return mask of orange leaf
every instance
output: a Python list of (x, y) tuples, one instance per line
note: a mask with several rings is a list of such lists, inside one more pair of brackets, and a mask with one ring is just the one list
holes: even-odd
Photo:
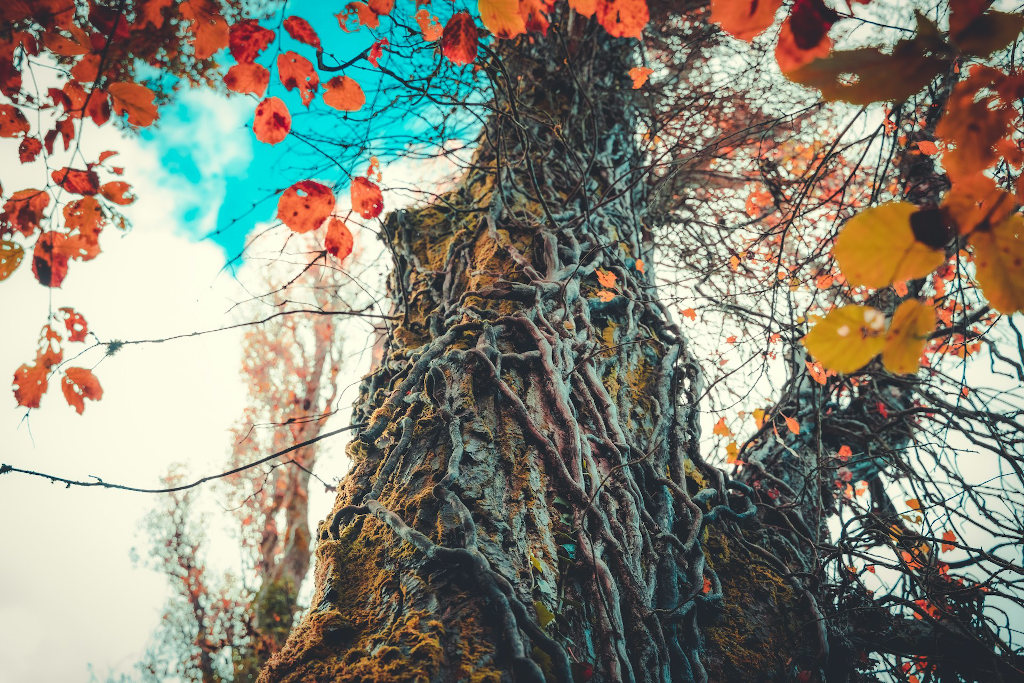
[(713, 434), (720, 436), (727, 437), (733, 436), (733, 434), (727, 425), (724, 417), (721, 417), (716, 423), (713, 428)]
[(365, 219), (372, 219), (380, 215), (383, 209), (383, 200), (382, 193), (379, 187), (365, 177), (354, 177), (350, 189), (352, 208)]
[(127, 114), (129, 124), (144, 127), (149, 125), (159, 116), (154, 101), (155, 95), (153, 91), (146, 87), (132, 82), (118, 82), (110, 85), (107, 89), (112, 98), (114, 110), (118, 115)]
[(589, 17), (593, 16), (596, 10), (597, 0), (569, 0), (569, 4), (572, 9), (584, 17)]
[(331, 79), (324, 84), (325, 91), (323, 97), (325, 104), (342, 111), (358, 111), (365, 103), (365, 94), (357, 82), (348, 76), (338, 76)]
[(925, 140), (917, 142), (917, 148), (920, 153), (927, 155), (934, 155), (939, 153), (939, 150), (935, 143), (930, 141), (923, 141)]
[(818, 362), (805, 361), (806, 368), (814, 381), (821, 385), (825, 385), (827, 381), (827, 373), (823, 366)]
[(91, 50), (91, 42), (87, 33), (77, 26), (72, 24), (61, 28), (70, 35), (70, 38), (54, 30), (45, 32), (43, 36), (43, 42), (46, 48), (57, 55), (68, 57), (86, 54)]
[(64, 234), (52, 231), (43, 233), (37, 240), (33, 254), (32, 272), (40, 283), (45, 286), (59, 288), (68, 271), (68, 257), (63, 248), (67, 238)]
[(274, 32), (261, 26), (254, 20), (244, 20), (231, 26), (229, 36), (229, 46), (231, 54), (239, 64), (253, 63), (258, 56), (268, 46), (275, 36)]
[(299, 89), (301, 99), (304, 105), (308, 107), (319, 87), (319, 78), (311, 62), (297, 53), (290, 51), (278, 55), (277, 62), (279, 77), (286, 90)]
[(646, 83), (651, 73), (654, 73), (652, 68), (636, 66), (629, 70), (629, 75), (633, 82), (633, 89), (639, 89)]
[(9, 277), (20, 264), (24, 255), (24, 250), (20, 245), (12, 241), (6, 240), (0, 240), (0, 281), (4, 280)]
[(596, 295), (599, 300), (605, 303), (609, 302), (615, 298), (616, 294), (610, 290), (602, 289), (597, 291)]
[(344, 260), (352, 251), (353, 247), (353, 237), (349, 229), (341, 219), (332, 216), (328, 222), (328, 227), (325, 239), (325, 249), (340, 261)]
[(597, 0), (596, 7), (596, 15), (598, 23), (611, 35), (615, 37), (625, 37), (640, 38), (644, 27), (649, 22), (649, 12), (646, 0)]
[(36, 364), (31, 365), (23, 364), (14, 372), (14, 394), (18, 405), (29, 408), (38, 408), (42, 395), (46, 392), (48, 383), (47, 377), (48, 371), (46, 367)]
[(321, 41), (313, 28), (304, 18), (296, 16), (290, 16), (283, 22), (283, 26), (292, 38), (303, 43), (319, 49), (321, 46)]
[(286, 105), (282, 100), (276, 97), (270, 97), (260, 102), (256, 109), (253, 126), (253, 131), (257, 139), (268, 144), (276, 144), (284, 140), (290, 130), (291, 117)]
[(183, 3), (178, 7), (182, 17), (191, 21), (190, 28), (194, 36), (193, 42), (196, 59), (203, 60), (207, 59), (229, 44), (229, 26), (219, 13), (219, 9), (216, 4), (210, 0), (190, 0)]
[(784, 419), (787, 427), (790, 432), (794, 434), (800, 434), (800, 425), (798, 421), (794, 418), (790, 417), (785, 417)]
[(511, 38), (524, 33), (526, 29), (524, 20), (520, 12), (520, 5), (519, 0), (479, 0), (478, 7), (482, 23), (498, 38)]
[(636, 270), (642, 274), (645, 274), (645, 265), (642, 259), (636, 259), (634, 266)]
[(100, 194), (108, 200), (116, 204), (123, 205), (128, 205), (135, 201), (135, 196), (130, 194), (131, 187), (127, 182), (119, 181), (112, 181), (102, 185), (99, 189)]
[(916, 498), (914, 498), (905, 500), (905, 504), (909, 507), (914, 510), (920, 510), (921, 506), (920, 501)]
[(240, 93), (251, 93), (261, 98), (269, 84), (270, 72), (266, 67), (256, 63), (238, 64), (232, 66), (224, 77), (224, 83), (230, 90)]
[(955, 180), (951, 189), (944, 198), (942, 206), (948, 213), (961, 235), (966, 235), (977, 229), (986, 229), (1001, 222), (1016, 210), (1017, 203), (1013, 195), (998, 187), (993, 179), (979, 173), (974, 173)]
[(772, 25), (778, 10), (782, 4), (782, 0), (711, 0), (711, 22), (719, 24), (721, 28), (735, 37), (748, 42)]
[(862, 211), (847, 222), (836, 241), (835, 256), (841, 270), (852, 286), (884, 287), (895, 281), (922, 277), (938, 267), (946, 259), (943, 248), (934, 248), (918, 240), (915, 234), (915, 216), (930, 216), (913, 205), (905, 202), (892, 202)]
[(30, 130), (30, 125), (28, 121), (21, 111), (14, 105), (4, 104), (0, 106), (0, 137), (4, 137), (11, 138), (23, 135)]
[(309, 180), (304, 180), (293, 185), (285, 191), (279, 199), (277, 215), (289, 228), (298, 233), (304, 233), (319, 228), (325, 220), (329, 217), (335, 206), (335, 198), (333, 192), (327, 187), (315, 181)]
[(738, 458), (739, 450), (737, 443), (734, 440), (726, 445), (726, 452), (727, 456), (726, 461), (727, 464), (735, 464)]
[(1024, 310), (1024, 216), (1014, 214), (989, 230), (976, 230), (971, 236), (971, 242), (974, 247), (976, 278), (990, 304), (999, 311), (1006, 314)]
[(65, 167), (51, 172), (51, 178), (58, 185), (70, 193), (87, 196), (96, 194), (99, 190), (99, 181), (98, 174), (94, 171), (73, 169)]
[(942, 552), (947, 552), (953, 550), (955, 547), (954, 543), (956, 542), (957, 538), (954, 532), (950, 530), (945, 530), (941, 537), (943, 542), (941, 548)]
[(598, 280), (602, 287), (613, 289), (616, 285), (616, 277), (614, 273), (597, 268), (596, 273)]
[(847, 445), (842, 445), (837, 452), (837, 456), (841, 461), (845, 462), (852, 456), (852, 452), (851, 448)]
[(87, 322), (83, 316), (70, 307), (64, 307), (59, 310), (65, 314), (65, 326), (69, 333), (68, 340), (74, 342), (81, 342), (85, 340), (88, 329)]
[(443, 28), (440, 24), (438, 19), (434, 16), (425, 8), (420, 8), (415, 15), (415, 19), (422, 33), (424, 40), (428, 42), (432, 42), (441, 38), (443, 32)]
[(23, 138), (19, 146), (19, 159), (21, 163), (29, 163), (35, 160), (42, 149), (42, 142), (37, 138), (28, 136)]
[(697, 320), (696, 319), (696, 314), (693, 308), (688, 308), (680, 311), (681, 315), (693, 321)]
[(3, 207), (3, 212), (0, 216), (0, 221), (8, 224), (26, 237), (30, 236), (38, 229), (43, 218), (43, 213), (50, 200), (49, 193), (34, 189), (26, 189), (15, 192), (5, 203)]
[(441, 41), (442, 54), (455, 64), (470, 64), (476, 59), (478, 40), (478, 31), (470, 14), (465, 11), (460, 11), (451, 17), (443, 29)]
[(69, 405), (75, 408), (78, 414), (82, 414), (84, 410), (84, 399), (98, 400), (102, 398), (103, 392), (99, 382), (90, 370), (76, 367), (70, 367), (65, 370), (65, 374), (62, 383), (62, 391)]

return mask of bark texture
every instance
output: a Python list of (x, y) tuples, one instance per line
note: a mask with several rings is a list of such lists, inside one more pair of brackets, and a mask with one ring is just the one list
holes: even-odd
[(316, 555), (316, 590), (310, 611), (263, 672), (263, 680), (444, 681), (624, 681), (783, 680), (819, 666), (817, 610), (782, 565), (769, 563), (756, 551), (776, 544), (758, 524), (753, 490), (703, 462), (698, 449), (698, 400), (704, 390), (699, 366), (655, 297), (645, 227), (645, 177), (637, 144), (629, 72), (632, 45), (592, 28), (556, 20), (545, 36), (511, 43), (490, 61), (495, 111), (483, 130), (475, 163), (455, 190), (426, 207), (392, 214), (385, 225), (397, 265), (390, 285), (403, 319), (388, 335), (383, 362), (364, 382), (355, 420), (363, 426), (347, 450), (354, 461), (330, 518), (320, 526)]

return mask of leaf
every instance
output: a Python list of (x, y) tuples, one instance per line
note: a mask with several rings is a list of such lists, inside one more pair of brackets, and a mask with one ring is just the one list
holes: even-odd
[(475, 60), (477, 51), (478, 37), (478, 31), (469, 12), (461, 11), (452, 16), (444, 27), (441, 40), (442, 54), (455, 64), (470, 64)]
[(884, 364), (889, 371), (895, 374), (912, 374), (917, 372), (922, 354), (930, 334), (935, 329), (935, 312), (931, 306), (916, 300), (908, 300), (901, 303), (893, 315), (886, 337), (882, 358)]
[(367, 55), (367, 61), (376, 68), (380, 68), (379, 65), (378, 60), (383, 56), (384, 48), (389, 45), (389, 41), (386, 39), (380, 39), (373, 43)]
[(257, 139), (268, 144), (276, 144), (284, 140), (290, 131), (291, 117), (287, 107), (283, 101), (276, 97), (270, 97), (260, 102), (256, 109), (253, 124), (253, 131)]
[(190, 29), (194, 36), (192, 42), (195, 52), (195, 58), (201, 60), (207, 59), (229, 44), (229, 36), (230, 30), (228, 24), (220, 14), (218, 6), (209, 0), (191, 0), (183, 3), (178, 7), (182, 17), (190, 21)]
[(945, 530), (942, 535), (942, 539), (941, 552), (948, 552), (954, 550), (957, 538), (954, 532), (950, 530)]
[(1024, 310), (1024, 215), (1014, 214), (989, 230), (976, 230), (971, 236), (971, 242), (974, 248), (975, 277), (989, 303), (1000, 312), (1007, 314)]
[(945, 111), (936, 128), (936, 135), (943, 140), (946, 148), (943, 154), (943, 165), (955, 183), (966, 177), (979, 172), (995, 164), (999, 156), (994, 147), (1004, 137), (1017, 114), (1013, 106), (1002, 98), (984, 92), (998, 89), (998, 84), (1006, 79), (1005, 75), (996, 70), (977, 66), (972, 69), (968, 78), (955, 86), (948, 99)]
[(838, 17), (835, 12), (825, 7), (820, 0), (796, 0), (789, 15), (781, 28), (775, 51), (777, 63), (784, 74), (820, 58), (827, 57), (831, 50), (832, 42), (826, 34)]
[(112, 181), (102, 185), (99, 189), (99, 193), (105, 198), (113, 203), (120, 205), (128, 205), (134, 202), (136, 197), (130, 193), (131, 189), (131, 185), (123, 181)]
[(341, 111), (358, 111), (365, 103), (365, 94), (357, 82), (348, 76), (338, 76), (331, 79), (324, 84), (325, 91), (323, 97), (325, 104)]
[(548, 609), (544, 603), (538, 600), (534, 602), (536, 612), (538, 619), (538, 623), (542, 629), (544, 628), (555, 619), (555, 615)]
[(993, 179), (981, 174), (971, 174), (955, 181), (951, 189), (944, 198), (942, 206), (961, 235), (966, 235), (977, 229), (985, 230), (1003, 221), (1016, 210), (1017, 205), (1013, 195), (998, 187)]
[(945, 252), (941, 249), (933, 249), (915, 239), (911, 218), (919, 210), (914, 205), (904, 202), (893, 202), (863, 211), (849, 220), (843, 228), (835, 244), (835, 257), (847, 281), (853, 286), (884, 287), (895, 281), (913, 279), (926, 275), (945, 261)]
[(681, 315), (691, 320), (691, 321), (695, 321), (697, 316), (695, 310), (692, 308), (688, 308), (680, 311)]
[(335, 197), (332, 191), (323, 184), (310, 180), (305, 180), (297, 183), (288, 188), (279, 199), (277, 215), (285, 225), (295, 232), (300, 233), (308, 232), (319, 228), (335, 209)]
[(636, 259), (634, 266), (636, 270), (642, 274), (645, 274), (645, 265), (642, 259)]
[(481, 20), (485, 27), (498, 38), (507, 39), (524, 33), (526, 29), (524, 20), (520, 12), (520, 5), (519, 0), (479, 0), (478, 7)]
[(390, 14), (394, 6), (394, 0), (368, 0), (368, 5), (373, 12), (380, 16), (385, 16)]
[(964, 26), (959, 26), (954, 30), (953, 17), (950, 21), (950, 41), (966, 54), (981, 57), (986, 57), (1012, 43), (1024, 28), (1024, 15), (991, 11), (976, 17)]
[(788, 430), (795, 435), (800, 433), (800, 425), (798, 421), (794, 418), (790, 417), (783, 417)]
[(305, 18), (297, 16), (291, 16), (284, 20), (283, 25), (290, 36), (297, 41), (319, 49), (321, 48), (321, 42), (315, 31)]
[(319, 78), (310, 61), (297, 53), (290, 51), (278, 55), (277, 62), (279, 77), (286, 90), (298, 89), (303, 104), (308, 107), (319, 87)]
[(0, 137), (13, 138), (26, 134), (30, 129), (30, 124), (24, 115), (17, 107), (7, 104), (2, 104), (0, 107)]
[(328, 222), (328, 227), (325, 239), (325, 249), (340, 261), (342, 261), (352, 252), (353, 246), (353, 237), (351, 232), (344, 222), (340, 218), (332, 217)]
[(847, 445), (842, 445), (837, 452), (837, 456), (839, 460), (844, 462), (848, 460), (852, 456), (852, 452), (851, 448)]
[(262, 98), (269, 83), (270, 73), (266, 67), (256, 63), (238, 64), (232, 66), (224, 77), (224, 82), (228, 89), (243, 94), (250, 93)]
[(616, 296), (615, 292), (606, 289), (602, 289), (597, 291), (596, 295), (599, 300), (605, 303), (612, 301)]
[(713, 428), (713, 434), (727, 438), (733, 436), (733, 432), (729, 428), (726, 423), (726, 419), (722, 416), (716, 423)]
[(914, 39), (900, 40), (889, 54), (875, 48), (864, 48), (847, 51), (833, 52), (830, 56), (816, 60), (784, 73), (789, 79), (801, 84), (821, 90), (823, 99), (858, 104), (867, 104), (880, 101), (901, 101), (918, 92), (947, 67), (948, 61), (934, 54), (943, 54), (944, 45), (934, 25), (918, 14), (918, 32)]
[(50, 231), (42, 234), (37, 240), (34, 248), (32, 270), (38, 281), (45, 286), (59, 288), (67, 273), (68, 265), (68, 257), (63, 248), (66, 236), (60, 233)]
[(383, 199), (381, 190), (376, 184), (364, 177), (354, 177), (350, 189), (351, 202), (354, 210), (365, 219), (377, 218), (383, 210)]
[(652, 68), (636, 66), (629, 70), (629, 75), (633, 82), (633, 89), (639, 89), (646, 83), (651, 73), (654, 73)]
[(88, 330), (87, 322), (83, 316), (70, 307), (64, 307), (59, 310), (65, 314), (65, 326), (69, 333), (68, 340), (72, 342), (80, 342), (85, 341)]
[(103, 392), (99, 382), (89, 369), (74, 367), (68, 367), (65, 372), (62, 384), (62, 391), (69, 405), (75, 408), (78, 414), (82, 414), (84, 410), (84, 398), (97, 401), (102, 398)]
[(811, 378), (820, 385), (825, 385), (827, 382), (827, 373), (823, 366), (818, 362), (805, 361), (805, 365)]
[(609, 271), (601, 269), (596, 269), (596, 275), (601, 286), (610, 289), (615, 288), (616, 284), (616, 278), (615, 274)]
[(921, 509), (921, 505), (919, 499), (916, 498), (906, 499), (905, 504), (912, 509), (918, 511)]
[(47, 49), (55, 54), (65, 57), (83, 55), (89, 52), (91, 48), (91, 42), (87, 33), (76, 25), (70, 24), (60, 28), (68, 34), (67, 36), (55, 30), (49, 31), (43, 34), (43, 43)]
[(415, 15), (415, 19), (422, 33), (424, 40), (428, 42), (432, 42), (438, 40), (443, 35), (443, 28), (440, 24), (439, 20), (434, 16), (425, 8), (420, 8)]
[(826, 368), (845, 374), (853, 373), (865, 365), (884, 348), (885, 317), (880, 311), (864, 305), (850, 305), (833, 310), (810, 331), (802, 340), (809, 353)]
[(755, 426), (759, 431), (761, 429), (764, 423), (764, 419), (766, 414), (763, 409), (756, 409), (752, 412), (752, 416), (755, 422)]
[(97, 172), (90, 170), (82, 170), (65, 167), (51, 172), (51, 177), (54, 183), (71, 193), (87, 196), (93, 195), (99, 192), (99, 178)]
[(29, 408), (38, 408), (42, 395), (46, 392), (48, 384), (48, 369), (38, 364), (23, 364), (14, 372), (14, 395), (18, 405)]
[(239, 64), (253, 63), (258, 56), (268, 46), (275, 36), (273, 31), (260, 26), (257, 21), (249, 19), (241, 21), (231, 26), (229, 33), (229, 48), (232, 55)]
[(27, 136), (22, 139), (18, 149), (19, 155), (19, 159), (21, 163), (29, 163), (35, 160), (42, 149), (42, 142), (36, 137)]
[(38, 189), (26, 189), (15, 192), (5, 203), (3, 207), (3, 212), (0, 216), (0, 222), (6, 223), (20, 232), (26, 237), (30, 236), (38, 229), (43, 218), (43, 213), (50, 200), (49, 194)]
[(643, 29), (649, 21), (649, 12), (646, 0), (597, 0), (596, 7), (596, 15), (598, 23), (611, 35), (615, 37), (624, 37), (641, 38)]
[(710, 0), (711, 12), (710, 21), (717, 24), (732, 36), (749, 42), (757, 35), (761, 33), (773, 24), (778, 10), (782, 4), (782, 0)]
[(18, 244), (9, 240), (0, 240), (0, 281), (7, 279), (17, 268), (20, 264), (24, 255), (24, 249)]
[(142, 127), (148, 126), (159, 117), (154, 103), (155, 95), (153, 91), (142, 85), (131, 82), (112, 83), (107, 89), (112, 99), (114, 110), (119, 116), (126, 113), (130, 124)]
[(934, 155), (939, 153), (939, 150), (935, 143), (931, 141), (922, 140), (922, 141), (917, 142), (917, 148), (922, 154), (929, 155)]
[(726, 461), (727, 464), (735, 464), (738, 458), (739, 450), (737, 443), (734, 440), (726, 445), (726, 452), (727, 456)]

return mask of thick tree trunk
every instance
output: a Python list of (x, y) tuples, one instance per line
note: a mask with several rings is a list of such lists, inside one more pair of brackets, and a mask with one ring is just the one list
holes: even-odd
[[(316, 556), (316, 590), (310, 611), (263, 673), (264, 680), (473, 681), (573, 681), (783, 680), (822, 666), (819, 614), (784, 566), (766, 561), (758, 549), (780, 550), (758, 522), (753, 490), (704, 463), (699, 454), (698, 400), (703, 390), (699, 366), (655, 297), (644, 234), (645, 188), (627, 74), (634, 46), (594, 30), (554, 21), (546, 36), (515, 42), (488, 66), (494, 78), (496, 112), (485, 127), (476, 161), (457, 189), (429, 206), (391, 215), (386, 226), (397, 263), (391, 287), (404, 320), (389, 334), (383, 363), (365, 380), (355, 419), (364, 426), (349, 447), (354, 469), (344, 482), (333, 513), (320, 527)], [(786, 556), (800, 570), (798, 548)]]

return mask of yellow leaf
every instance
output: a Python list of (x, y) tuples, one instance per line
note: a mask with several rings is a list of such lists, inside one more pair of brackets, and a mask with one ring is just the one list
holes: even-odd
[(762, 409), (755, 409), (752, 413), (757, 429), (761, 429), (763, 425), (765, 415), (765, 411)]
[(525, 32), (525, 23), (520, 11), (520, 5), (519, 0), (479, 0), (478, 6), (481, 20), (486, 27), (499, 38), (510, 38)]
[(1024, 218), (1019, 214), (1014, 214), (990, 230), (977, 230), (971, 235), (975, 256), (976, 278), (990, 304), (1002, 313), (1009, 314), (1018, 311), (1024, 311)]
[(883, 350), (885, 341), (883, 334), (885, 327), (885, 318), (881, 312), (871, 307), (860, 305), (850, 305), (833, 310), (802, 339), (804, 345), (814, 358), (825, 367), (840, 373), (852, 373), (867, 364), (872, 358)]
[(736, 442), (733, 441), (726, 445), (727, 460), (726, 460), (727, 464), (734, 464), (737, 459), (739, 450)]
[(539, 624), (544, 629), (549, 623), (555, 619), (555, 615), (549, 610), (543, 602), (539, 601), (535, 601), (534, 605), (536, 610)]
[(13, 241), (3, 240), (0, 243), (0, 280), (3, 280), (10, 276), (20, 263), (24, 255), (24, 251), (22, 247)]
[(733, 435), (733, 434), (726, 424), (725, 418), (723, 416), (715, 425), (713, 429), (713, 434), (725, 437), (729, 437)]
[(911, 374), (917, 372), (921, 355), (927, 342), (928, 336), (935, 328), (935, 312), (931, 306), (916, 300), (907, 300), (900, 305), (894, 314), (886, 337), (882, 358), (887, 369), (894, 374)]
[(878, 288), (884, 287), (895, 281), (923, 277), (942, 264), (945, 259), (944, 249), (934, 249), (916, 240), (911, 223), (911, 216), (918, 211), (916, 206), (903, 202), (894, 202), (865, 210), (848, 221), (835, 242), (835, 257), (845, 277), (851, 285)]

